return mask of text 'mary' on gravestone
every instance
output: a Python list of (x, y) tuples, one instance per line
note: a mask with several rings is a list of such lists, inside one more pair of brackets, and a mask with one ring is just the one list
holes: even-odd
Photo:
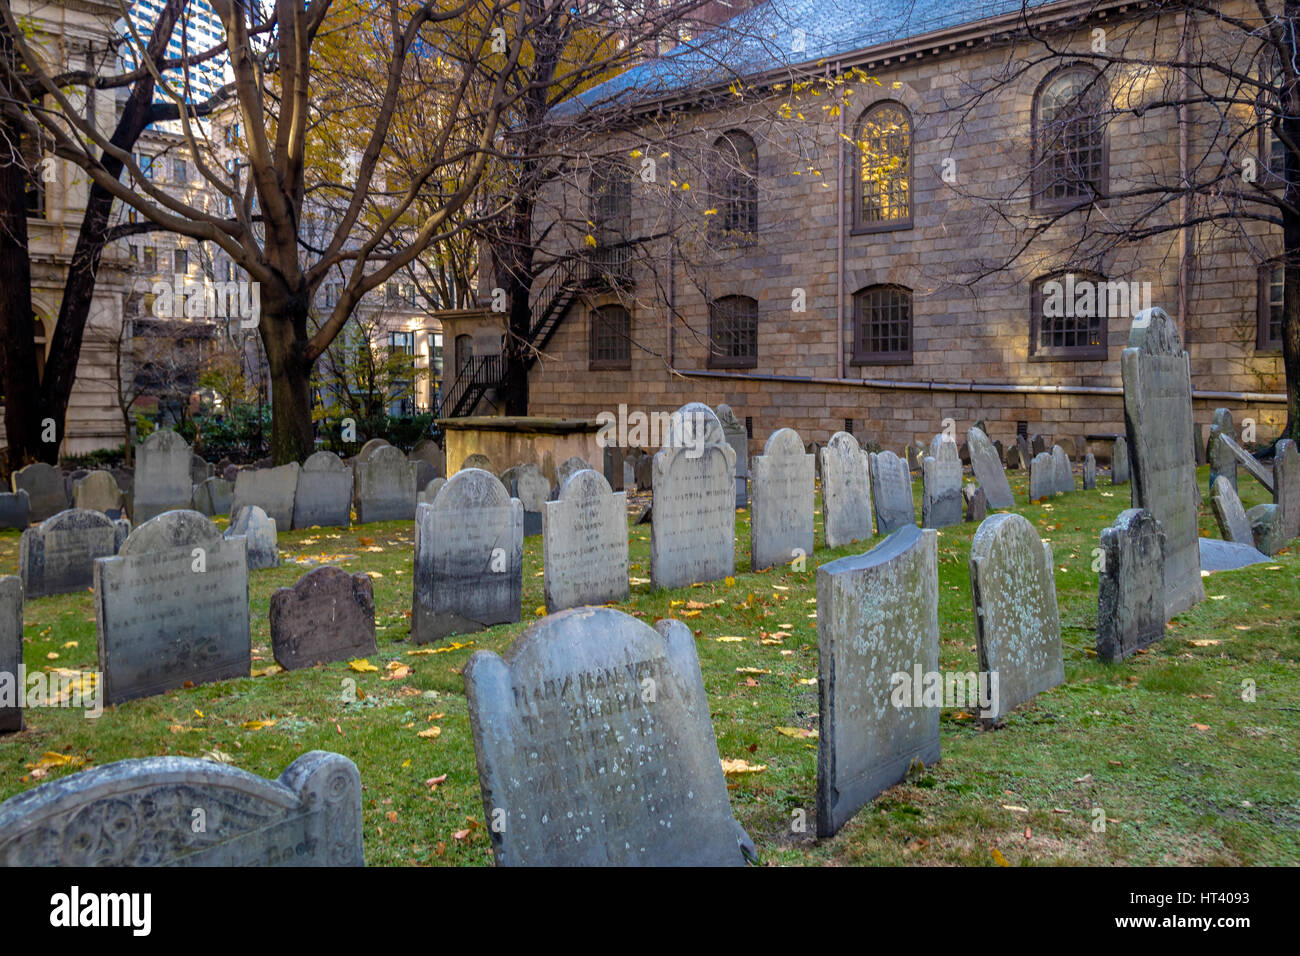
[(408, 461), (399, 449), (386, 445), (374, 449), (367, 459), (356, 463), (356, 505), (358, 523), (365, 523), (392, 520), (412, 520), (416, 505), (416, 465)]
[(277, 589), (270, 599), (270, 626), (272, 649), (276, 662), (286, 670), (294, 670), (320, 663), (366, 656), (377, 652), (373, 587), (368, 574), (352, 574), (338, 567), (327, 566), (315, 569), (302, 577), (291, 587)]
[(545, 603), (549, 613), (572, 607), (626, 600), (629, 594), (629, 565), (626, 493), (613, 493), (601, 473), (586, 468), (572, 474), (560, 489), (557, 500), (543, 502), (543, 556)]
[(176, 433), (168, 428), (151, 433), (137, 449), (132, 492), (133, 500), (132, 517), (137, 526), (166, 511), (188, 508), (192, 500), (191, 465), (191, 447)]
[(1165, 539), (1158, 522), (1150, 512), (1142, 509), (1129, 509), (1122, 512), (1111, 527), (1103, 529), (1100, 534), (1101, 558), (1096, 649), (1099, 658), (1105, 661), (1118, 661), (1163, 638), (1166, 623), (1164, 599), (1164, 561)]
[(293, 508), (292, 527), (299, 529), (315, 526), (330, 527), (346, 527), (350, 526), (353, 483), (353, 471), (334, 453), (322, 450), (314, 453), (307, 458), (298, 474)]
[(1143, 311), (1133, 321), (1128, 348), (1122, 352), (1121, 364), (1124, 392), (1125, 421), (1132, 467), (1132, 506), (1150, 511), (1159, 523), (1166, 537), (1165, 567), (1166, 615), (1170, 619), (1205, 598), (1200, 572), (1198, 517), (1199, 494), (1195, 472), (1190, 374), (1187, 353), (1183, 350), (1176, 326), (1164, 310), (1157, 307)]
[(105, 703), (111, 705), (183, 686), (248, 676), (251, 658), (246, 545), (243, 537), (224, 538), (210, 520), (194, 511), (170, 511), (139, 526), (129, 535), (116, 556), (95, 561), (94, 582), (100, 671), (103, 675)]
[(520, 621), (522, 593), (523, 509), (518, 499), (511, 498), (496, 476), (478, 469), (460, 470), (443, 485), (432, 504), (420, 504), (416, 517), (412, 623), (411, 632), (416, 643), (428, 643), (450, 635), (480, 630), (491, 625)]
[(899, 706), (894, 693), (896, 674), (905, 674), (910, 687), (914, 673), (937, 674), (939, 667), (937, 532), (907, 525), (865, 554), (847, 557), (822, 565), (817, 572), (820, 730), (818, 744), (817, 835), (831, 836), (877, 795), (903, 779), (914, 760), (932, 764), (940, 757), (939, 723), (941, 707), (910, 699), (909, 706)]
[(661, 620), (654, 628), (615, 609), (588, 607), (563, 611), (531, 625), (501, 658), (489, 650), (473, 654), (463, 671), (487, 828), (497, 864), (517, 866), (686, 865), (742, 865), (751, 843), (732, 816), (692, 632), (678, 620)]
[(125, 522), (121, 526), (101, 512), (81, 509), (69, 509), (23, 531), (19, 547), (19, 568), (27, 598), (82, 591), (92, 586), (95, 559), (114, 555), (124, 536)]
[(997, 673), (998, 695), (987, 717), (994, 722), (1035, 695), (1064, 681), (1059, 616), (1050, 543), (1042, 541), (1028, 520), (1015, 512), (991, 515), (978, 528), (971, 544), (970, 572), (980, 670), (990, 678)]
[(997, 509), (1009, 509), (1016, 505), (1000, 458), (993, 444), (981, 429), (973, 427), (966, 432), (972, 470), (980, 486), (984, 491), (988, 506)]
[(361, 789), (357, 767), (343, 755), (312, 750), (295, 760), (275, 782), (221, 763), (186, 757), (155, 757), (122, 761), (71, 775), (26, 791), (0, 805), (0, 866), (150, 867), (155, 866), (363, 866)]
[(872, 510), (870, 465), (867, 453), (863, 452), (853, 435), (842, 431), (834, 434), (824, 447), (820, 449), (823, 500), (824, 534), (828, 548), (837, 548), (858, 540), (865, 541), (872, 537)]
[(230, 514), (235, 515), (244, 507), (251, 505), (259, 506), (270, 518), (275, 520), (277, 528), (286, 530), (291, 529), (294, 515), (296, 490), (299, 483), (300, 467), (295, 461), (285, 465), (264, 469), (245, 469), (238, 472)]
[[(791, 562), (814, 553), (814, 457), (806, 453), (800, 436), (792, 429), (780, 428), (768, 438), (762, 454), (751, 460), (752, 501), (751, 506), (751, 571)], [(858, 466), (865, 479), (866, 457), (857, 452)], [(866, 516), (866, 530), (870, 534), (870, 512)]]
[(0, 734), (23, 730), (22, 704), (24, 700), (26, 689), (20, 680), (23, 660), (23, 592), (21, 580), (18, 576), (0, 576)]
[(875, 508), (877, 530), (880, 535), (887, 535), (900, 528), (910, 524), (916, 524), (915, 509), (912, 493), (912, 480), (910, 470), (905, 462), (890, 450), (870, 454), (870, 482)]
[(923, 498), (922, 503), (922, 526), (928, 528), (940, 528), (962, 523), (962, 465), (957, 445), (952, 439), (944, 435), (938, 435), (932, 440), (928, 454), (922, 461)]
[(725, 440), (720, 422), (708, 406), (697, 402), (683, 406), (671, 416), (668, 442), (653, 458), (653, 519), (651, 537), (651, 578), (656, 588), (671, 588), (724, 578), (734, 573), (735, 479), (734, 466), (735, 452)]
[(29, 497), (30, 521), (42, 521), (68, 508), (68, 497), (62, 473), (58, 468), (43, 462), (28, 465), (13, 472), (11, 476), (11, 486), (14, 491), (26, 490)]

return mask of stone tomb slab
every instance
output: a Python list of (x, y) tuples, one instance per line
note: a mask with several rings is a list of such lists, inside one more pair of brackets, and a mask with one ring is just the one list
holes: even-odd
[(351, 506), (353, 487), (353, 472), (344, 461), (332, 452), (322, 450), (314, 453), (307, 458), (298, 474), (293, 506), (292, 527), (298, 529), (315, 526), (328, 527), (349, 527), (351, 520)]
[[(751, 513), (751, 571), (790, 563), (798, 558), (812, 555), (814, 548), (814, 457), (806, 453), (801, 439), (793, 429), (783, 428), (776, 431), (768, 438), (762, 455), (756, 456), (750, 461), (752, 490)], [(865, 480), (867, 466), (865, 456), (858, 452), (859, 470)], [(859, 506), (870, 501), (865, 488)], [(866, 529), (869, 537), (871, 521), (869, 511), (866, 517)]]
[(26, 597), (33, 598), (56, 594), (84, 591), (92, 586), (95, 559), (115, 555), (125, 535), (114, 521), (102, 512), (82, 509), (69, 509), (23, 531), (19, 547), (19, 568)]
[(543, 522), (544, 594), (548, 612), (553, 613), (567, 608), (626, 600), (629, 595), (629, 561), (626, 493), (613, 493), (603, 475), (587, 468), (574, 473), (560, 490), (558, 500), (544, 502)]
[(1122, 512), (1111, 527), (1103, 529), (1100, 535), (1102, 561), (1099, 576), (1099, 598), (1096, 649), (1100, 660), (1113, 662), (1121, 660), (1164, 637), (1166, 622), (1164, 603), (1164, 534), (1154, 516), (1142, 509), (1129, 509)]
[(302, 577), (291, 587), (277, 589), (271, 596), (269, 617), (272, 648), (276, 662), (286, 670), (295, 670), (321, 663), (377, 654), (373, 586), (368, 573), (352, 574), (338, 567), (327, 566), (314, 569)]
[(661, 620), (654, 628), (615, 609), (588, 607), (562, 611), (530, 626), (501, 657), (490, 651), (476, 651), (463, 670), (485, 816), (504, 825), (487, 830), (498, 866), (742, 866), (753, 845), (732, 815), (692, 633), (681, 621)]
[(890, 450), (870, 454), (870, 481), (878, 534), (886, 535), (909, 524), (916, 525), (915, 508), (912, 493), (912, 476), (906, 463)]
[(860, 447), (853, 435), (842, 431), (834, 434), (824, 447), (820, 448), (823, 502), (824, 532), (827, 548), (837, 548), (855, 541), (864, 541), (873, 537), (872, 526), (873, 516), (869, 457)]
[(1015, 501), (1000, 457), (995, 446), (981, 429), (973, 427), (966, 432), (972, 470), (980, 486), (984, 491), (988, 506), (995, 509), (1009, 509), (1015, 507)]

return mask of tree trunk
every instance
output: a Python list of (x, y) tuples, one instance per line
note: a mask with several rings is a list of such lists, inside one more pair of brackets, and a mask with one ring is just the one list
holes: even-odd
[(272, 415), (271, 456), (275, 465), (304, 461), (315, 450), (311, 406), (310, 378), (312, 366), (305, 358), (308, 343), (306, 298), (301, 296), (266, 295), (264, 290), (259, 330), (266, 352), (270, 375)]

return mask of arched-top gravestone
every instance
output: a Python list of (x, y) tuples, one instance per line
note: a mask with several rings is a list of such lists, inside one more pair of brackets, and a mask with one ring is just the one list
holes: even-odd
[(30, 522), (30, 495), (24, 488), (12, 493), (0, 493), (0, 528), (26, 529)]
[(1059, 444), (1054, 444), (1051, 452), (1054, 480), (1054, 488), (1057, 493), (1073, 493), (1076, 489), (1072, 463), (1066, 450)]
[[(556, 467), (556, 480), (555, 489), (556, 493), (577, 472), (585, 470), (592, 470), (592, 465), (579, 456), (571, 456)], [(548, 496), (551, 493), (548, 484)], [(525, 504), (526, 510), (528, 510), (526, 502)]]
[(82, 591), (92, 586), (95, 559), (115, 555), (129, 531), (129, 522), (110, 519), (103, 512), (84, 509), (68, 509), (23, 532), (20, 540), (18, 565), (27, 599), (56, 594)]
[(1046, 452), (1042, 452), (1035, 455), (1030, 463), (1029, 495), (1031, 503), (1038, 503), (1052, 498), (1057, 493), (1058, 477), (1056, 463), (1052, 455)]
[(286, 670), (294, 670), (320, 663), (366, 656), (377, 653), (373, 585), (368, 573), (352, 574), (337, 566), (323, 566), (310, 571), (291, 586), (277, 589), (271, 596), (269, 618), (273, 654), (277, 663)]
[(222, 477), (210, 477), (195, 487), (193, 494), (192, 509), (208, 516), (230, 514), (234, 496), (234, 484)]
[(364, 462), (369, 460), (377, 449), (393, 446), (386, 440), (381, 438), (375, 438), (367, 441), (361, 448), (356, 456), (356, 462)]
[(545, 603), (551, 613), (570, 607), (626, 600), (629, 593), (629, 566), (626, 494), (613, 492), (602, 474), (588, 468), (574, 473), (560, 489), (557, 500), (543, 503), (543, 562)]
[(513, 866), (742, 865), (753, 844), (732, 815), (691, 630), (678, 621), (662, 620), (653, 628), (615, 609), (585, 607), (564, 611), (533, 624), (501, 656), (489, 651), (475, 652), (463, 670), (486, 821), (500, 823), (487, 828), (497, 864)]
[(31, 521), (42, 521), (67, 509), (69, 501), (62, 473), (58, 468), (41, 461), (18, 469), (11, 474), (11, 486), (14, 492), (25, 490), (29, 497), (29, 516)]
[(1102, 559), (1099, 577), (1098, 622), (1096, 648), (1099, 659), (1106, 661), (1119, 661), (1164, 637), (1166, 623), (1164, 601), (1164, 561), (1165, 539), (1158, 522), (1150, 512), (1142, 509), (1127, 509), (1119, 515), (1112, 526), (1101, 530), (1100, 537)]
[(967, 440), (972, 470), (984, 493), (988, 506), (995, 509), (1008, 509), (1015, 507), (1015, 501), (1009, 486), (1002, 461), (995, 447), (983, 430), (973, 426), (967, 433)]
[[(780, 564), (787, 564), (814, 553), (814, 457), (806, 453), (800, 436), (791, 428), (780, 428), (769, 436), (762, 455), (755, 456), (750, 463), (753, 488), (751, 507), (751, 570), (758, 570)], [(866, 459), (859, 453), (860, 468), (865, 473)], [(866, 524), (869, 533), (871, 519), (868, 513)]]
[(445, 484), (447, 479), (440, 477), (432, 480), (428, 484), (419, 494), (417, 500), (417, 509), (419, 504), (431, 504), (440, 490)]
[(1204, 599), (1199, 552), (1198, 508), (1199, 498), (1193, 453), (1194, 436), (1189, 362), (1172, 319), (1159, 307), (1141, 311), (1132, 324), (1129, 346), (1121, 356), (1126, 428), (1132, 472), (1132, 507), (1148, 509), (1159, 522), (1166, 536), (1166, 616), (1171, 618)]
[(301, 529), (314, 526), (331, 527), (346, 527), (350, 525), (353, 484), (353, 470), (334, 453), (322, 450), (314, 453), (306, 459), (298, 474), (294, 502), (292, 527)]
[(192, 450), (182, 437), (170, 429), (161, 429), (149, 435), (137, 449), (132, 491), (132, 517), (138, 526), (167, 511), (189, 508), (192, 501), (191, 460)]
[(1117, 436), (1112, 446), (1110, 469), (1112, 486), (1129, 483), (1131, 475), (1129, 461), (1127, 439), (1123, 436)]
[(278, 528), (288, 530), (292, 525), (295, 508), (295, 495), (299, 483), (300, 467), (296, 461), (284, 465), (262, 469), (246, 469), (239, 472), (236, 480), (231, 511), (232, 516), (237, 514), (246, 506), (257, 505), (270, 517), (275, 520)]
[(136, 556), (179, 548), (204, 545), (221, 539), (222, 533), (208, 517), (189, 509), (178, 509), (165, 513), (138, 525), (126, 538), (118, 552), (120, 557)]
[(428, 463), (434, 470), (434, 477), (445, 477), (446, 466), (445, 461), (445, 453), (431, 438), (418, 440), (407, 457), (411, 460), (422, 460)]
[(490, 458), (484, 454), (478, 453), (473, 453), (465, 458), (460, 467), (461, 471), (473, 469), (483, 470), (493, 474), (497, 473)]
[[(185, 757), (154, 757), (121, 761), (73, 774), (19, 794), (0, 805), (0, 866), (78, 867), (185, 866), (363, 866), (361, 791), (358, 770), (350, 760), (337, 754), (313, 750), (296, 759), (275, 782), (217, 762)], [(194, 825), (201, 811), (203, 827)]]
[(399, 449), (388, 446), (375, 448), (365, 460), (358, 460), (356, 466), (355, 496), (358, 523), (392, 520), (413, 520), (416, 503), (416, 465), (408, 461)]
[(113, 475), (109, 471), (96, 470), (73, 482), (73, 508), (98, 511), (120, 517), (123, 511), (123, 495)]
[(868, 454), (862, 451), (853, 435), (842, 431), (834, 434), (821, 450), (822, 502), (826, 547), (837, 548), (857, 540), (866, 540), (872, 537), (872, 517), (871, 486)]
[(1294, 441), (1287, 439), (1277, 441), (1273, 466), (1274, 478), (1274, 495), (1278, 522), (1285, 542), (1300, 536), (1300, 455)]
[(887, 535), (908, 524), (916, 524), (915, 508), (913, 499), (911, 470), (906, 462), (890, 450), (869, 454), (871, 487), (875, 509), (877, 532), (881, 535)]
[(278, 523), (257, 505), (245, 505), (235, 512), (224, 536), (228, 539), (239, 537), (245, 540), (248, 570), (258, 570), (277, 567), (281, 564), (278, 549)]
[(945, 434), (935, 435), (930, 445), (929, 452), (922, 461), (922, 528), (939, 528), (960, 524), (962, 520), (962, 463), (958, 447), (954, 439)]

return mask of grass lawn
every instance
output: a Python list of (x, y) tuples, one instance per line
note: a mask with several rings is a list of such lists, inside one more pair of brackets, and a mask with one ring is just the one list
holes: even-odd
[[(735, 581), (659, 592), (649, 590), (649, 526), (630, 527), (632, 595), (622, 609), (645, 620), (676, 616), (694, 629), (720, 755), (767, 769), (728, 777), (734, 814), (755, 840), (764, 864), (1298, 864), (1300, 857), (1300, 560), (1290, 549), (1262, 566), (1206, 577), (1207, 600), (1170, 623), (1164, 641), (1120, 665), (1103, 665), (1093, 655), (1098, 587), (1092, 564), (1099, 533), (1130, 502), (1128, 485), (1112, 489), (1104, 476), (1098, 488), (1019, 509), (1054, 546), (1067, 681), (1010, 715), (1003, 729), (984, 732), (962, 713), (945, 710), (941, 720), (942, 760), (879, 797), (831, 840), (815, 840), (816, 741), (817, 715), (816, 565), (870, 546), (817, 551), (804, 568), (748, 572), (748, 513), (738, 513)], [(414, 526), (395, 522), (281, 533), (281, 568), (251, 573), (253, 676), (122, 704), (89, 721), (80, 710), (28, 709), (26, 731), (0, 739), (0, 799), (91, 765), (150, 755), (214, 756), (271, 779), (307, 750), (344, 753), (358, 765), (363, 785), (365, 855), (369, 864), (490, 865), (460, 669), (477, 648), (501, 651), (542, 611), (541, 538), (524, 541), (524, 621), (416, 649), (408, 639)], [(269, 646), (269, 595), (320, 563), (333, 563), (374, 576), (379, 650), (375, 671), (356, 672), (345, 662), (289, 673), (277, 672)], [(88, 592), (28, 601), (23, 615), (26, 667), (96, 668), (93, 596)], [(939, 532), (941, 670), (977, 671), (967, 560), (973, 523)], [(19, 533), (0, 531), (0, 573), (16, 573)], [(1240, 484), (1245, 507), (1267, 500), (1264, 491), (1243, 472)], [(1027, 473), (1008, 474), (1019, 502), (1027, 499)], [(1201, 531), (1218, 536), (1207, 501), (1201, 507)], [(48, 752), (70, 758), (65, 765), (36, 768)], [(1242, 700), (1246, 681), (1254, 681), (1255, 700)], [(804, 833), (791, 825), (806, 814)]]

